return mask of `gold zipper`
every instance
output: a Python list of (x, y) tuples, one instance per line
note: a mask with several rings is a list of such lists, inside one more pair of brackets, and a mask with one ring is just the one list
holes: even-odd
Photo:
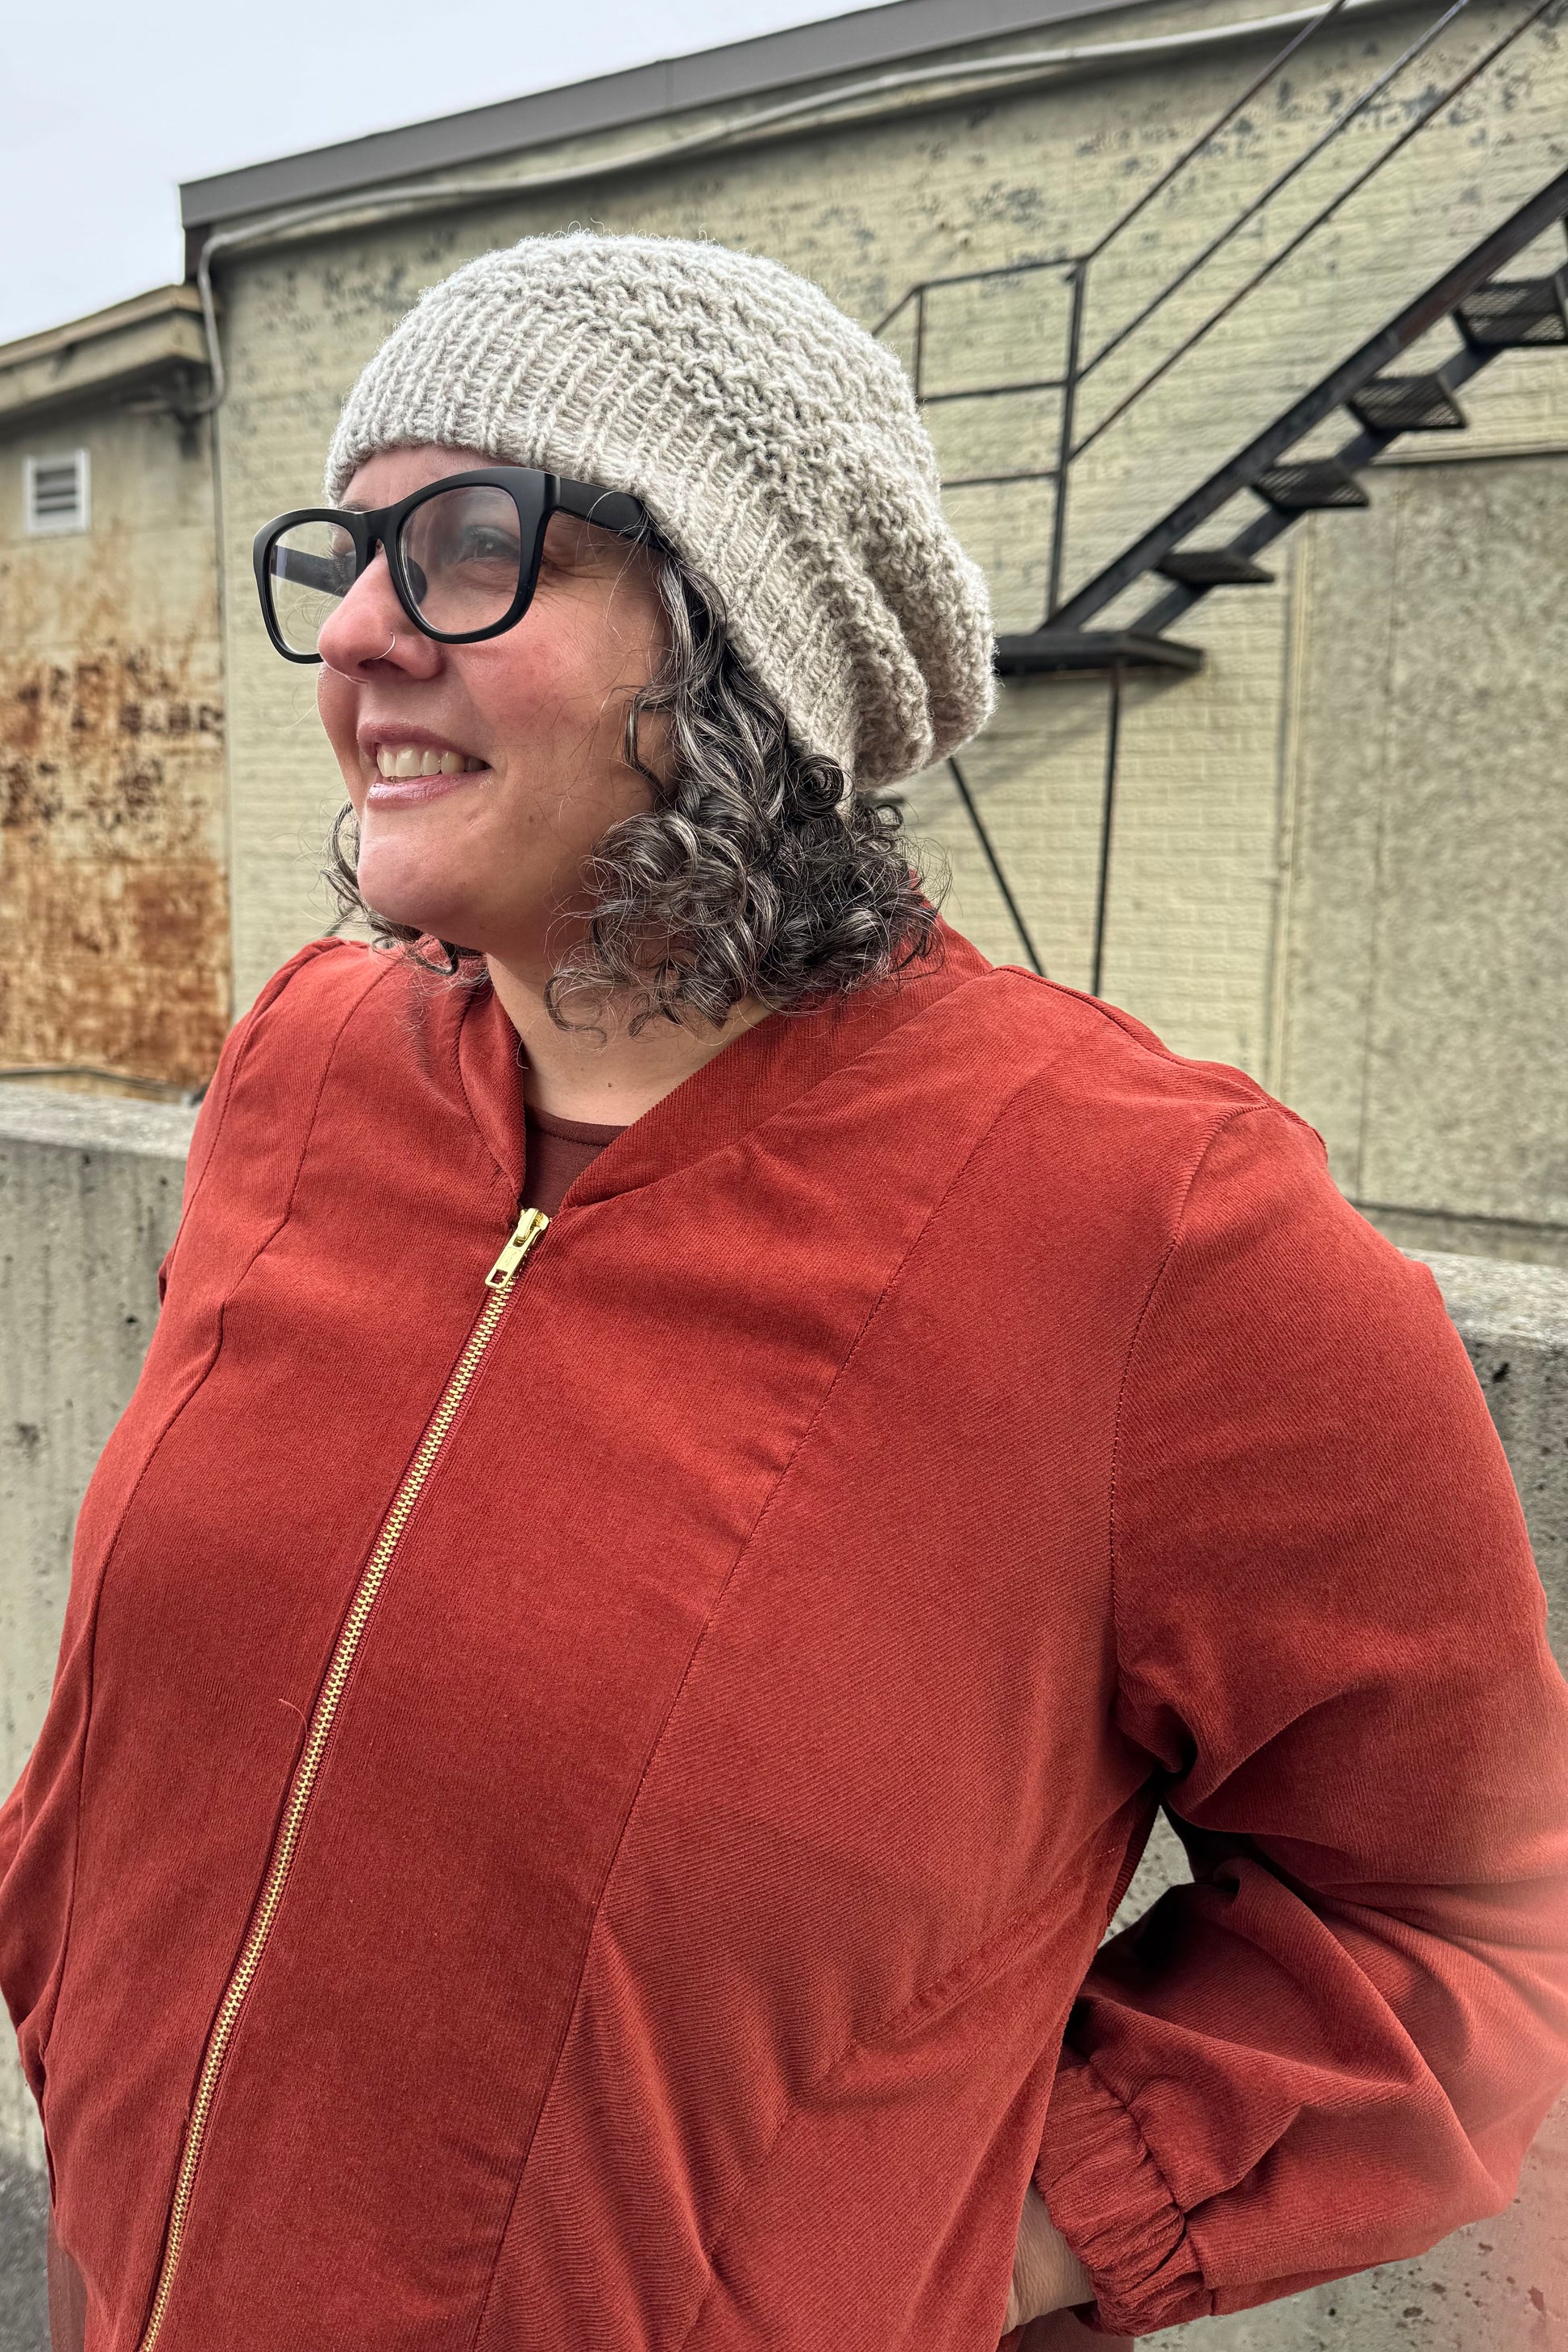
[(485, 1279), (489, 1295), (392, 1507), (354, 1596), (316, 1706), (275, 1848), (257, 1918), (221, 2003), (204, 2058), (176, 2177), (157, 2290), (139, 2352), (153, 2352), (163, 2326), (183, 2244), (195, 2177), (216, 2091), (240, 2011), (269, 1938), (343, 1690), (369, 1617), (406, 1523), (500, 1320), (522, 1264), (550, 1222), (542, 1212), (524, 1209)]

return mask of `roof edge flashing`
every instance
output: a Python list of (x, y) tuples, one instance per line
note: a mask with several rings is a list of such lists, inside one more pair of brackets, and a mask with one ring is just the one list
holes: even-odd
[(1150, 0), (885, 0), (885, 5), (382, 131), (182, 184), (182, 225), (197, 233), (277, 206), (372, 189), (387, 181), (489, 160), (732, 100), (759, 98), (834, 76), (950, 50), (970, 51), (988, 40), (1147, 5)]
[(200, 315), (198, 293), (188, 284), (177, 284), (155, 289), (100, 310), (0, 344), (0, 373), (61, 354), (71, 354), (89, 343), (103, 342), (173, 315)]
[(183, 410), (186, 387), (205, 383), (210, 371), (199, 304), (189, 289), (180, 288), (180, 300), (146, 297), (79, 321), (0, 347), (0, 432), (25, 425), (29, 430), (46, 415), (84, 405), (119, 404), (141, 392), (165, 386), (168, 405)]

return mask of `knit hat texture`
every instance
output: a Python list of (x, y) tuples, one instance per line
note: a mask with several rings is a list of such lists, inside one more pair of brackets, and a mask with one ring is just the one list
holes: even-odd
[(573, 232), (486, 253), (427, 290), (367, 365), (346, 402), (327, 460), (326, 499), (335, 504), (358, 465), (376, 450), (418, 443), (454, 446), (636, 495), (675, 550), (720, 591), (736, 652), (779, 703), (800, 746), (834, 759), (861, 790), (894, 783), (949, 753), (982, 726), (993, 707), (992, 625), (986, 584), (942, 517), (936, 457), (901, 364), (812, 283), (775, 263), (707, 242)]

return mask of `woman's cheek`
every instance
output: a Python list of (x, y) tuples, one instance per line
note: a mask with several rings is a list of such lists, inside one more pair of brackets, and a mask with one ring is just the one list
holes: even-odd
[(348, 794), (357, 812), (362, 811), (367, 786), (359, 756), (356, 731), (357, 695), (353, 686), (323, 666), (317, 675), (318, 710), (324, 731), (339, 765)]

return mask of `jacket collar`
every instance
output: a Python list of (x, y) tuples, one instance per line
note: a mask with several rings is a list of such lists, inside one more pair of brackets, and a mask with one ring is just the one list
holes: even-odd
[[(626, 1128), (571, 1186), (563, 1205), (576, 1206), (636, 1190), (739, 1139), (951, 992), (992, 969), (984, 957), (945, 922), (939, 921), (935, 952), (900, 979), (869, 986), (801, 1013), (773, 1013), (751, 1028)], [(523, 1188), (524, 1106), (518, 1036), (493, 990), (486, 982), (465, 1000), (459, 1016), (457, 1062), (468, 1112), (515, 1196)]]

